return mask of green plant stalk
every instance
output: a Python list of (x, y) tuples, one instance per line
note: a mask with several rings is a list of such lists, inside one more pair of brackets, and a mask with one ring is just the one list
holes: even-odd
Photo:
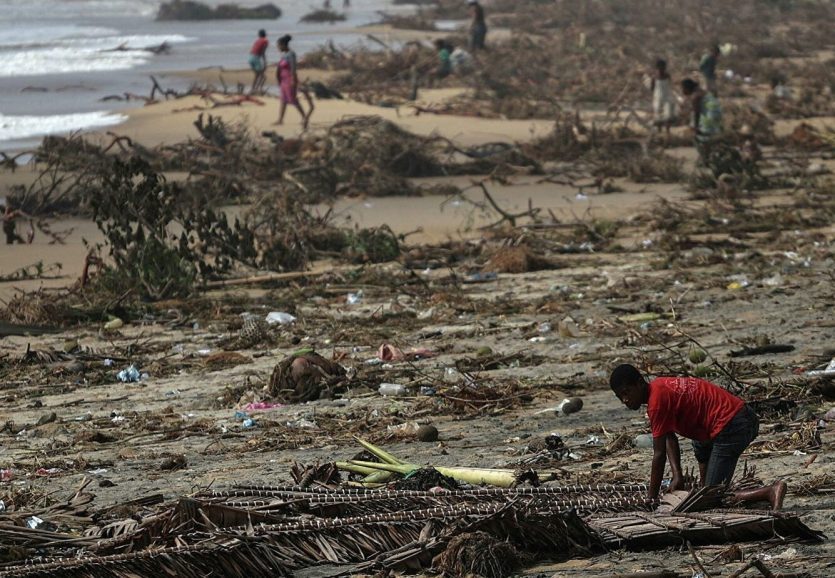
[(366, 476), (362, 481), (365, 484), (378, 485), (382, 485), (389, 480), (392, 476), (392, 472), (384, 471), (377, 471), (373, 473)]
[(368, 451), (387, 464), (401, 464), (405, 463), (390, 453), (377, 446), (354, 435), (354, 439), (364, 447)]
[[(358, 466), (364, 469), (369, 469), (375, 471), (382, 471), (406, 475), (413, 471), (420, 469), (420, 466), (413, 464), (393, 464), (387, 463), (369, 462), (358, 460), (349, 460), (348, 464), (355, 467)], [(366, 473), (362, 472), (357, 471), (357, 473)]]
[[(499, 487), (512, 487), (516, 482), (516, 472), (512, 470), (501, 469), (457, 467), (427, 466), (432, 467), (442, 474), (462, 482), (477, 485), (486, 484)], [(355, 460), (350, 460), (349, 464), (366, 468), (371, 468), (398, 473), (404, 476), (421, 467), (414, 464), (380, 464)]]
[(374, 487), (384, 485), (392, 476), (392, 472), (361, 466), (346, 462), (335, 462), (335, 465), (342, 470), (364, 475), (366, 476), (361, 483), (364, 484), (368, 484), (368, 487)]
[(349, 481), (345, 484), (350, 487), (359, 487), (367, 489), (375, 489), (387, 486), (383, 483), (360, 482), (354, 481)]
[(368, 467), (357, 465), (353, 463), (345, 462), (335, 462), (336, 467), (339, 469), (368, 476), (373, 475), (380, 473), (380, 470)]

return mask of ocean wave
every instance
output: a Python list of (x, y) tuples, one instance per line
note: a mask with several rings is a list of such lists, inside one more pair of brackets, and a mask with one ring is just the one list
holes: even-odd
[(12, 21), (18, 21), (31, 18), (38, 19), (47, 16), (52, 19), (75, 19), (79, 17), (115, 17), (132, 16), (151, 17), (156, 14), (159, 4), (159, 0), (76, 0), (68, 1), (46, 0), (0, 0), (0, 21), (8, 19)]
[(125, 115), (99, 111), (99, 112), (66, 114), (60, 115), (38, 116), (23, 115), (19, 116), (0, 114), (0, 142), (24, 139), (32, 137), (67, 133), (79, 130), (116, 125), (128, 120)]
[(144, 48), (160, 45), (164, 42), (171, 44), (188, 42), (191, 38), (180, 35), (146, 35), (124, 36), (115, 35), (106, 37), (90, 38), (71, 38), (60, 40), (49, 46), (24, 48), (16, 50), (0, 50), (0, 78), (6, 77), (29, 76), (130, 69), (142, 65), (154, 55)]
[(110, 28), (69, 24), (42, 24), (19, 24), (15, 26), (4, 27), (0, 28), (0, 50), (50, 46), (62, 41), (107, 37), (111, 37), (119, 34), (118, 30)]

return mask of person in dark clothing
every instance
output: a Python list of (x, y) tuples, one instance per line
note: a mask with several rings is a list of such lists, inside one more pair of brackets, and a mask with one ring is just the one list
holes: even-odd
[(716, 96), (718, 95), (716, 69), (721, 52), (718, 45), (713, 45), (708, 52), (704, 54), (700, 62), (699, 69), (705, 81), (706, 90)]
[(470, 33), (470, 51), (474, 52), (485, 49), (485, 44), (487, 29), (485, 18), (484, 9), (477, 0), (467, 0), (469, 11), (471, 16)]

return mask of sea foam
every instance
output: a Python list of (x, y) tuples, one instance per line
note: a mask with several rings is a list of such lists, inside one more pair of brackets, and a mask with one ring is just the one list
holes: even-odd
[(80, 113), (42, 116), (24, 115), (6, 115), (0, 114), (0, 142), (23, 139), (31, 137), (68, 133), (78, 130), (116, 125), (128, 119), (125, 115), (99, 111), (100, 112)]
[(28, 44), (4, 45), (0, 44), (0, 77), (11, 77), (129, 69), (142, 65), (155, 55), (145, 48), (158, 46), (164, 43), (175, 44), (187, 42), (189, 38), (182, 35), (119, 35), (75, 37), (67, 37), (55, 40), (48, 45), (33, 45), (31, 37)]

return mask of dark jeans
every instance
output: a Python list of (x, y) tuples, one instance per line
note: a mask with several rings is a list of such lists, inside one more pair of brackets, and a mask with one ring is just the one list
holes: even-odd
[(755, 412), (746, 403), (713, 440), (703, 442), (693, 441), (692, 443), (696, 459), (701, 464), (708, 464), (704, 482), (706, 486), (730, 483), (739, 458), (742, 453), (758, 435), (759, 429), (759, 421)]
[(479, 25), (473, 25), (470, 31), (470, 51), (473, 52), (484, 49), (487, 30), (486, 25), (483, 24)]

